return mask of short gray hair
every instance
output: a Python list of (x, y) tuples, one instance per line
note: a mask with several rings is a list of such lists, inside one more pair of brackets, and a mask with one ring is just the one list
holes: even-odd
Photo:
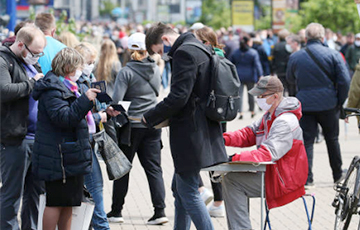
[(55, 75), (64, 77), (71, 73), (75, 72), (78, 68), (83, 68), (84, 63), (84, 59), (82, 55), (77, 51), (73, 48), (67, 47), (59, 51), (54, 58), (51, 63), (52, 71)]
[(310, 40), (314, 39), (321, 40), (324, 38), (325, 34), (325, 29), (321, 24), (317, 23), (310, 23), (306, 28), (305, 34), (307, 39)]

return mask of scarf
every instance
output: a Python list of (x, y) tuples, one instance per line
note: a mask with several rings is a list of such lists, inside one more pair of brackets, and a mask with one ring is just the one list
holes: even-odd
[[(68, 78), (60, 77), (60, 79), (68, 89), (74, 93), (78, 99), (81, 95), (78, 90), (78, 85), (74, 82), (72, 81)], [(87, 123), (90, 135), (91, 134), (96, 133), (96, 128), (94, 119), (92, 114), (91, 111), (89, 111), (86, 116)]]

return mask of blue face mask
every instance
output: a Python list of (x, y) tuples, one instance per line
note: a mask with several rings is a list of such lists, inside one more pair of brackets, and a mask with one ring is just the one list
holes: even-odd
[(163, 53), (165, 54), (169, 52), (171, 48), (171, 46), (168, 46), (163, 43)]

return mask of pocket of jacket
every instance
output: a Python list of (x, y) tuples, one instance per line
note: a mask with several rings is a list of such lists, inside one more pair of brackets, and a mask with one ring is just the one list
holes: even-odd
[(83, 148), (79, 143), (78, 141), (76, 142), (65, 142), (61, 144), (61, 154), (63, 154), (64, 160), (64, 165), (69, 165), (74, 164), (80, 160), (81, 157), (82, 159)]

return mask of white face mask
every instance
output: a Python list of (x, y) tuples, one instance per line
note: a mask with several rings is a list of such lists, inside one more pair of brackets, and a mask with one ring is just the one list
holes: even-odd
[(270, 104), (270, 105), (266, 103), (267, 98), (256, 98), (256, 101), (259, 107), (264, 111), (268, 111), (272, 106), (272, 104)]
[(94, 64), (89, 65), (87, 64), (86, 63), (82, 72), (87, 76), (89, 76), (94, 68)]
[(23, 58), (24, 62), (28, 65), (35, 65), (38, 61), (39, 57), (32, 57), (32, 55), (28, 52), (25, 58)]
[(78, 70), (76, 70), (76, 72), (74, 76), (69, 76), (70, 80), (74, 82), (76, 82), (82, 74), (82, 71)]
[(354, 42), (355, 46), (360, 47), (360, 41), (355, 40), (357, 41)]
[(287, 52), (292, 53), (293, 51), (292, 47), (288, 44), (286, 44), (285, 48)]

